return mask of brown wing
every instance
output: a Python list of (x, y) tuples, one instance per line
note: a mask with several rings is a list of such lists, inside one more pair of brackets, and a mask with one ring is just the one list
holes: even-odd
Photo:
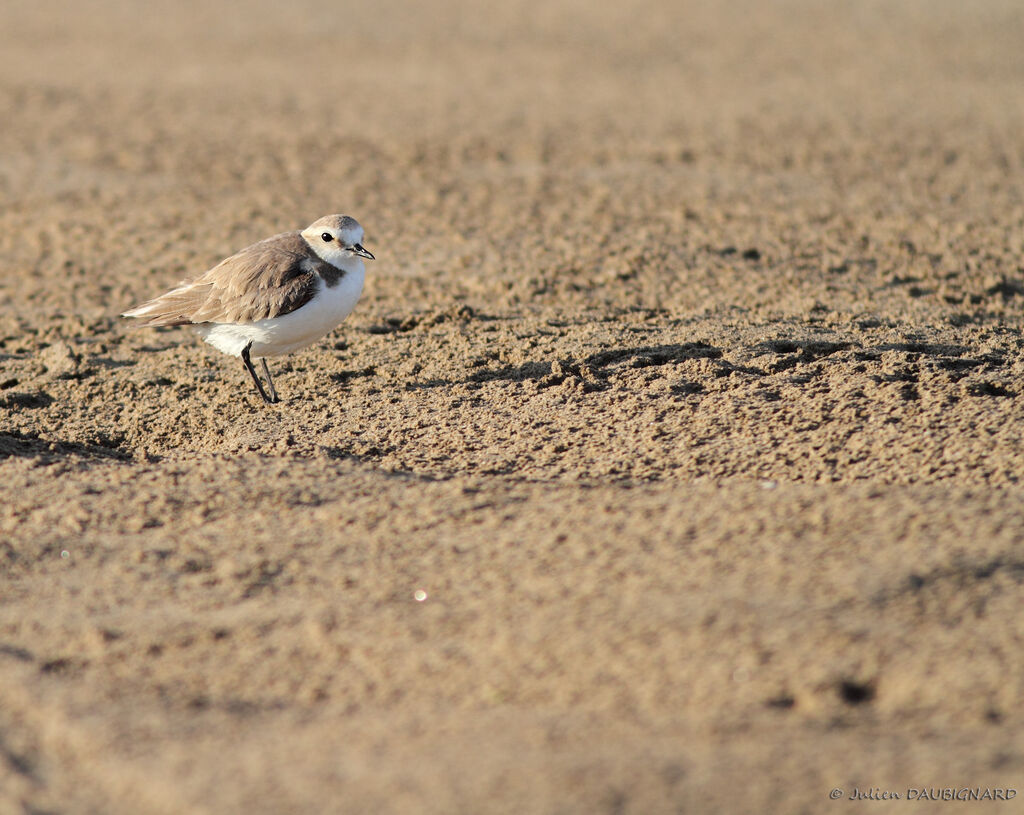
[(130, 317), (138, 317), (146, 326), (168, 326), (208, 322), (245, 323), (289, 313), (307, 303), (316, 291), (316, 269), (323, 263), (297, 231), (275, 236), (247, 247), (193, 280), (187, 280), (171, 291), (124, 313)]

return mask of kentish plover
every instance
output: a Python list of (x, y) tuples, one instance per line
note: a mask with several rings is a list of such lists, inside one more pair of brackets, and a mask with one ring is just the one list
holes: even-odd
[[(375, 257), (361, 245), (365, 231), (354, 218), (342, 215), (331, 215), (319, 219), (304, 230), (278, 234), (243, 249), (194, 279), (185, 280), (169, 292), (125, 312), (122, 316), (140, 319), (143, 326), (170, 326), (191, 325), (209, 343), (222, 352), (241, 358), (264, 401), (279, 402), (265, 357), (283, 355), (312, 344), (332, 330), (352, 312), (361, 294), (366, 271), (362, 259)], [(252, 365), (252, 358), (260, 358), (267, 383), (266, 390)]]

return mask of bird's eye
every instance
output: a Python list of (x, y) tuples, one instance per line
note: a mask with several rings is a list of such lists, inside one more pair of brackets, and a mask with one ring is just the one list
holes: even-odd
[(326, 232), (322, 233), (321, 237), (324, 242), (328, 242), (332, 241), (333, 237), (330, 233)]

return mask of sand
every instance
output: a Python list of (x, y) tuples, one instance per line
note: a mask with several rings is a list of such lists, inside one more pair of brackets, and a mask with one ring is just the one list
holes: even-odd
[[(8, 0), (0, 9), (0, 813), (571, 813), (935, 811), (944, 804), (907, 804), (907, 789), (1024, 787), (1024, 491), (1022, 313), (1024, 302), (1024, 16), (1017, 2), (580, 3), (433, 3), (69, 4)], [(183, 330), (134, 330), (116, 314), (251, 242), (337, 211), (359, 218), (375, 260), (358, 310), (323, 342), (273, 363), (282, 404), (264, 406), (242, 367)], [(899, 792), (899, 801), (831, 802), (830, 790)], [(944, 805), (951, 810), (1021, 811), (1013, 802)]]

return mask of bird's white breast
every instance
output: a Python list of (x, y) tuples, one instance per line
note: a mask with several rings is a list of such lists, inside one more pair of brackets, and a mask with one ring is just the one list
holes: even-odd
[(305, 305), (287, 314), (250, 323), (212, 323), (197, 325), (196, 329), (206, 341), (224, 353), (239, 356), (247, 344), (252, 343), (250, 355), (255, 358), (282, 355), (310, 345), (330, 332), (350, 314), (359, 300), (366, 272), (362, 262), (358, 262), (358, 268), (350, 261), (345, 275), (331, 288), (319, 277), (316, 293)]

